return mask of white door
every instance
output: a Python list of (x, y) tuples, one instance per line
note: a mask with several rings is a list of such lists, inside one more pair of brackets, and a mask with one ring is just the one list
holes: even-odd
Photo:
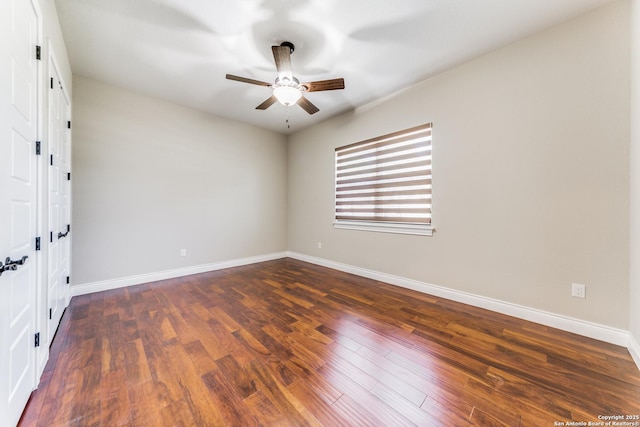
[(64, 309), (67, 305), (69, 290), (68, 279), (69, 275), (70, 241), (70, 174), (70, 133), (69, 124), (70, 104), (60, 81), (58, 72), (51, 54), (51, 59), (49, 66), (50, 71), (49, 106), (49, 217), (49, 275), (48, 280), (49, 320), (48, 335), (50, 344), (60, 322)]
[(0, 5), (0, 215), (0, 262), (6, 265), (6, 258), (15, 261), (24, 259), (25, 263), (0, 275), (0, 379), (0, 425), (15, 425), (36, 383), (35, 353), (36, 283), (35, 241), (37, 228), (37, 171), (36, 140), (38, 136), (38, 63), (36, 59), (36, 47), (39, 35), (40, 16), (38, 6), (31, 0), (1, 0)]

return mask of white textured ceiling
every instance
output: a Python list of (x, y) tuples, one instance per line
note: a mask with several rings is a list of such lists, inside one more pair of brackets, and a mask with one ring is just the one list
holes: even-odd
[[(284, 133), (292, 132), (392, 93), (465, 61), (605, 4), (612, 0), (225, 0), (55, 0), (73, 72), (88, 77), (228, 118)], [(307, 98), (321, 109), (311, 117), (296, 105), (288, 109), (277, 103), (265, 111), (255, 110), (256, 106), (271, 95), (270, 89), (224, 79), (226, 73), (272, 82), (276, 76), (271, 47), (290, 40), (296, 47), (291, 60), (294, 74), (301, 82), (345, 77), (345, 90), (308, 93)], [(288, 115), (291, 123), (289, 130), (285, 123)]]

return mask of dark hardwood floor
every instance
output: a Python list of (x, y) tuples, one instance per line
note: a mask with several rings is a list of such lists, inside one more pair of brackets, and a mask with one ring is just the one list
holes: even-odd
[(599, 416), (640, 416), (640, 374), (626, 349), (479, 309), (291, 259), (284, 259), (72, 298), (60, 325), (40, 387), (35, 391), (21, 420), (20, 426), (252, 426), (256, 425), (393, 426), (552, 426), (569, 421), (597, 422)]

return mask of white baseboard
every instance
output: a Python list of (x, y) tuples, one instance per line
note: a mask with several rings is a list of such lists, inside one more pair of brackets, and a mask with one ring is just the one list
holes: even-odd
[(633, 334), (629, 333), (629, 338), (628, 349), (632, 357), (639, 369), (640, 369), (640, 345), (636, 339), (635, 338)]
[(288, 257), (286, 252), (276, 253), (206, 264), (138, 275), (115, 279), (76, 285), (71, 287), (72, 296), (76, 296), (141, 284), (151, 282), (186, 276), (196, 274), (223, 269), (283, 258)]
[[(439, 286), (341, 263), (293, 252), (288, 252), (289, 257), (379, 281), (443, 298), (459, 302), (541, 324), (620, 346), (629, 347), (631, 334), (627, 331), (540, 310)], [(640, 363), (635, 359), (637, 364), (640, 370)]]

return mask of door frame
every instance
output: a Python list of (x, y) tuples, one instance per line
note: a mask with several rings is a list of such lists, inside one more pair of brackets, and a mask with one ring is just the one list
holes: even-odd
[[(36, 207), (36, 234), (41, 237), (41, 248), (46, 247), (42, 244), (45, 234), (46, 215), (45, 202), (47, 181), (44, 157), (46, 142), (44, 138), (45, 132), (45, 90), (44, 59), (47, 55), (44, 47), (43, 32), (43, 15), (38, 0), (31, 0), (38, 13), (38, 44), (41, 48), (41, 56), (37, 66), (37, 106), (37, 139), (41, 144), (41, 155), (36, 156), (36, 180), (37, 184)], [(42, 337), (43, 325), (46, 325), (47, 285), (45, 273), (46, 269), (46, 251), (41, 250), (36, 251), (36, 296), (36, 317), (34, 321), (35, 330), (40, 332)], [(49, 347), (42, 345), (42, 339), (40, 346), (35, 348), (34, 362), (35, 366), (33, 389), (37, 389), (49, 355)]]

